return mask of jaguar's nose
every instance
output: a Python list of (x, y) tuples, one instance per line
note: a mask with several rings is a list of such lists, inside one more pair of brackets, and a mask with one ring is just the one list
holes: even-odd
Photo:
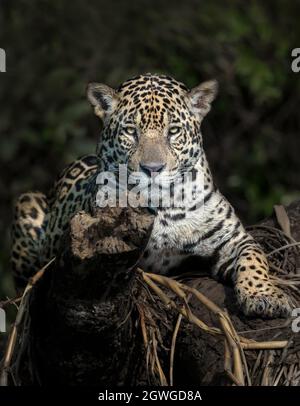
[(149, 176), (151, 176), (152, 173), (159, 173), (164, 169), (166, 165), (165, 163), (157, 162), (151, 162), (147, 163), (140, 163), (140, 166), (141, 170)]

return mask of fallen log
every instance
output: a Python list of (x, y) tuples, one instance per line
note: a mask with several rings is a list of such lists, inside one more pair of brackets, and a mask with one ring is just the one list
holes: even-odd
[[(136, 266), (146, 246), (155, 217), (145, 209), (120, 208), (108, 209), (89, 214), (82, 212), (73, 217), (60, 254), (31, 281), (22, 299), (15, 327), (12, 331), (6, 350), (1, 379), (3, 385), (45, 385), (53, 384), (76, 385), (178, 385), (182, 384), (213, 385), (300, 385), (300, 336), (292, 330), (293, 319), (264, 320), (245, 317), (239, 310), (231, 287), (218, 283), (205, 274), (190, 275), (192, 271), (200, 270), (200, 263), (185, 264), (183, 277), (168, 278), (145, 273)], [(299, 301), (299, 281), (300, 201), (287, 208), (277, 207), (273, 216), (250, 230), (269, 254), (275, 281), (288, 291), (295, 301)]]

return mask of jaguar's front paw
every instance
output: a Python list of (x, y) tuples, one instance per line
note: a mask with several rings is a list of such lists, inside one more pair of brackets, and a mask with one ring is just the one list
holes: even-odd
[(274, 285), (269, 281), (266, 284), (260, 283), (256, 286), (249, 287), (238, 283), (235, 288), (237, 299), (244, 313), (249, 316), (259, 316), (267, 318), (285, 317), (285, 318), (291, 315), (292, 307), (292, 303), (288, 296), (279, 288)]

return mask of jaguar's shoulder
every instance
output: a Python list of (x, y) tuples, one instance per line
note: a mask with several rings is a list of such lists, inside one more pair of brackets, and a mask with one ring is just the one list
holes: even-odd
[(53, 187), (48, 195), (48, 200), (50, 206), (57, 201), (62, 201), (72, 190), (72, 198), (77, 198), (74, 194), (78, 193), (82, 194), (82, 190), (85, 183), (89, 183), (92, 175), (96, 173), (97, 169), (97, 156), (93, 154), (89, 154), (81, 157), (71, 163), (65, 167), (58, 177)]

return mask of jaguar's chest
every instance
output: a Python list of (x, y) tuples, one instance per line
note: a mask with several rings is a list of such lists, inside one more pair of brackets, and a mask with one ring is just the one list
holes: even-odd
[(168, 209), (170, 210), (159, 211), (155, 219), (150, 243), (158, 247), (166, 249), (175, 249), (183, 250), (185, 244), (191, 241), (195, 236), (197, 228), (199, 222), (196, 214), (191, 214), (183, 209)]

